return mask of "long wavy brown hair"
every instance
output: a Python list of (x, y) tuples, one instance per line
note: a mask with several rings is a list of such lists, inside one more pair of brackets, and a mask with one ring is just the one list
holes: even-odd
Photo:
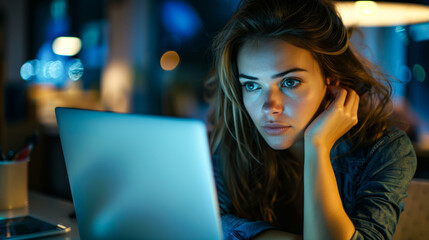
[[(215, 61), (215, 74), (207, 83), (213, 94), (213, 108), (209, 117), (212, 128), (210, 134), (211, 151), (219, 155), (217, 163), (228, 195), (231, 200), (233, 214), (253, 220), (263, 220), (274, 224), (277, 218), (273, 206), (280, 201), (293, 201), (296, 196), (298, 185), (302, 177), (302, 166), (286, 151), (277, 151), (270, 148), (259, 134), (244, 106), (242, 99), (242, 88), (238, 80), (237, 55), (239, 49), (248, 39), (261, 38), (274, 38), (284, 40), (296, 46), (310, 51), (317, 62), (325, 79), (330, 78), (339, 81), (340, 86), (354, 89), (360, 96), (358, 123), (342, 138), (352, 142), (355, 148), (364, 147), (378, 139), (389, 124), (392, 109), (390, 84), (384, 76), (374, 69), (370, 63), (363, 60), (351, 47), (349, 43), (350, 34), (343, 24), (333, 4), (327, 0), (245, 0), (240, 2), (238, 9), (214, 40), (213, 46)], [(325, 100), (319, 108), (322, 112), (329, 103)]]

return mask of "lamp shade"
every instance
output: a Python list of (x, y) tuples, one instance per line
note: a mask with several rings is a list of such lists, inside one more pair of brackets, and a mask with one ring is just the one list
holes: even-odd
[(420, 23), (429, 22), (429, 6), (419, 4), (405, 3), (363, 1), (349, 2), (336, 2), (337, 9), (341, 16), (343, 21), (346, 26), (374, 27), (379, 26), (393, 26), (410, 25)]

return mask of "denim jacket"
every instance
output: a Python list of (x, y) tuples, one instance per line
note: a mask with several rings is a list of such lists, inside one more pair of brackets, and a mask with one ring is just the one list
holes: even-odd
[[(407, 189), (416, 170), (417, 160), (412, 144), (407, 135), (402, 131), (392, 127), (378, 141), (368, 148), (355, 151), (351, 154), (341, 157), (351, 149), (351, 142), (343, 142), (331, 151), (331, 161), (344, 209), (353, 223), (356, 230), (352, 238), (353, 240), (364, 239), (392, 239), (401, 213), (403, 209), (403, 200), (407, 195)], [(216, 165), (214, 164), (215, 173), (223, 230), (226, 239), (251, 239), (263, 231), (276, 228), (263, 221), (251, 221), (247, 219), (237, 217), (230, 213), (231, 202), (226, 193)]]

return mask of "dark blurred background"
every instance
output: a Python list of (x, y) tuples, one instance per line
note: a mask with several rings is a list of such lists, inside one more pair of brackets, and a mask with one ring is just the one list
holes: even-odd
[[(0, 145), (4, 152), (15, 149), (33, 132), (38, 131), (39, 140), (31, 156), (29, 178), (30, 189), (65, 198), (71, 198), (54, 112), (55, 107), (60, 106), (143, 114), (151, 114), (197, 118), (204, 121), (208, 106), (205, 100), (204, 82), (213, 70), (210, 46), (213, 38), (236, 9), (239, 0), (38, 0), (0, 0)], [(415, 145), (419, 160), (417, 178), (429, 178), (429, 80), (427, 74), (429, 70), (429, 23), (383, 27), (361, 27), (354, 33), (352, 41), (363, 54), (398, 81), (394, 85), (395, 114), (405, 123), (398, 126), (406, 131)], [(429, 6), (429, 0), (407, 1)], [(77, 52), (63, 53), (76, 45)]]

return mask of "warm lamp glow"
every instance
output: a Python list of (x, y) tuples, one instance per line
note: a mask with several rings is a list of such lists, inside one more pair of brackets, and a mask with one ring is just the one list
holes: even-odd
[(355, 7), (356, 13), (362, 16), (371, 16), (377, 14), (378, 8), (377, 3), (373, 1), (359, 1), (355, 2)]
[(55, 39), (53, 43), (52, 48), (55, 54), (59, 55), (68, 56), (72, 56), (77, 54), (81, 49), (81, 41), (79, 38), (73, 37), (59, 37)]
[(163, 70), (168, 71), (170, 71), (176, 68), (180, 61), (180, 58), (177, 52), (173, 51), (166, 51), (162, 56), (160, 62), (160, 64)]
[(131, 105), (132, 82), (134, 77), (133, 73), (132, 64), (124, 61), (111, 61), (104, 69), (102, 78), (101, 89), (101, 98), (102, 104), (107, 110), (117, 112), (122, 112), (124, 113), (129, 112)]
[(372, 27), (379, 26), (398, 26), (429, 22), (429, 6), (419, 4), (386, 2), (360, 1), (354, 2), (336, 2), (337, 9), (340, 14), (345, 25), (350, 26)]

